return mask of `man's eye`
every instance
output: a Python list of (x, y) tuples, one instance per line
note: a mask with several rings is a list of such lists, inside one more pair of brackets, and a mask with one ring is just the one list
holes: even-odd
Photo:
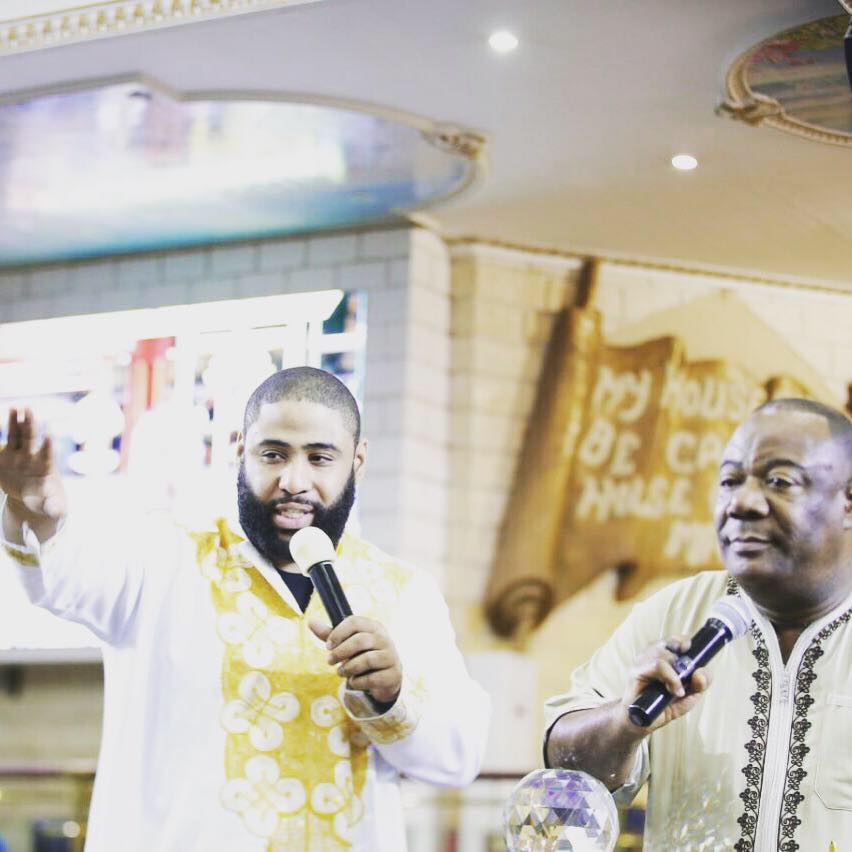
[(720, 488), (733, 488), (737, 486), (740, 481), (734, 477), (730, 476), (725, 476), (720, 479), (719, 484)]
[(792, 487), (796, 484), (788, 478), (775, 475), (777, 476), (771, 476), (767, 478), (767, 483), (773, 488), (784, 490)]
[(261, 454), (261, 456), (265, 461), (277, 461), (283, 458), (281, 454), (277, 452), (271, 451), (267, 451)]
[(331, 457), (323, 455), (316, 455), (311, 457), (311, 461), (316, 464), (326, 464), (332, 461)]

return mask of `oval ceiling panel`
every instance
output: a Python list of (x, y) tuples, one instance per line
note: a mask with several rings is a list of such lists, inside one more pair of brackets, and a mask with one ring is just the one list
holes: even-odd
[(837, 15), (793, 27), (759, 43), (742, 54), (734, 63), (727, 75), (728, 100), (721, 105), (721, 109), (750, 124), (765, 124), (819, 141), (845, 145), (852, 145), (852, 99), (844, 52), (844, 38), (849, 27), (849, 15)]
[(0, 103), (0, 266), (284, 235), (388, 221), (459, 193), (475, 179), (484, 140), (478, 133), (376, 108), (263, 94), (175, 95), (147, 79), (89, 83), (52, 92), (5, 97)]

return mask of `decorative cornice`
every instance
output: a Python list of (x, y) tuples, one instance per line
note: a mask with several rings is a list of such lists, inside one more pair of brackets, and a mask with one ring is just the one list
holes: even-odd
[(131, 33), (206, 20), (319, 1), (315, 0), (142, 0), (114, 0), (110, 2), (91, 3), (80, 5), (57, 2), (55, 11), (31, 16), (0, 18), (0, 54), (20, 52), (69, 43)]
[(749, 272), (686, 264), (650, 258), (632, 257), (604, 253), (594, 250), (557, 250), (525, 245), (509, 241), (488, 239), (471, 236), (451, 236), (441, 234), (442, 238), (448, 245), (453, 254), (472, 253), (481, 248), (505, 250), (514, 254), (514, 259), (518, 260), (524, 255), (531, 257), (544, 257), (553, 260), (560, 258), (582, 261), (595, 260), (607, 265), (634, 269), (638, 271), (649, 270), (675, 275), (693, 275), (740, 284), (760, 285), (806, 291), (832, 297), (851, 297), (852, 293), (847, 287), (824, 280), (766, 275)]

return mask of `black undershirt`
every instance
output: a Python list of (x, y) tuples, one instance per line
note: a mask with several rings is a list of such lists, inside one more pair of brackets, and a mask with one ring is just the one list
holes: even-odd
[(290, 590), (303, 613), (306, 611), (313, 591), (313, 583), (309, 578), (298, 572), (293, 572), (276, 569)]

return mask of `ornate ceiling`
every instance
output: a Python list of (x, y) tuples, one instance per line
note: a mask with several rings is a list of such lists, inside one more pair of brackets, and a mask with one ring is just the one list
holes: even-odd
[(0, 54), (30, 50), (72, 42), (132, 33), (311, 2), (320, 0), (142, 0), (115, 0), (111, 2), (81, 3), (69, 3), (62, 0), (1, 0), (0, 5)]
[[(501, 0), (431, 0), (426, 4), (389, 0), (334, 0), (210, 18), (194, 26), (163, 27), (35, 51), (16, 50), (0, 57), (0, 89), (8, 93), (52, 89), (82, 80), (144, 74), (179, 92), (295, 92), (341, 102), (373, 104), (478, 129), (488, 137), (488, 179), (429, 212), (431, 224), (443, 234), (555, 250), (802, 281), (852, 292), (852, 207), (842, 189), (850, 153), (841, 145), (818, 144), (768, 126), (756, 129), (715, 115), (716, 104), (728, 95), (724, 77), (737, 56), (780, 32), (845, 11), (837, 0), (739, 0), (725, 3), (619, 2), (614, 5), (596, 0), (537, 0), (532, 4)], [(512, 29), (521, 41), (515, 53), (496, 56), (488, 46), (488, 35), (496, 29)], [(700, 163), (695, 172), (675, 172), (670, 159), (677, 153), (692, 153)], [(19, 0), (18, 7), (36, 11), (37, 0)]]
[(844, 37), (849, 27), (849, 15), (843, 14), (808, 22), (780, 32), (750, 48), (737, 58), (727, 75), (728, 98), (720, 109), (749, 124), (771, 126), (815, 141), (852, 146), (852, 100), (844, 52)]

